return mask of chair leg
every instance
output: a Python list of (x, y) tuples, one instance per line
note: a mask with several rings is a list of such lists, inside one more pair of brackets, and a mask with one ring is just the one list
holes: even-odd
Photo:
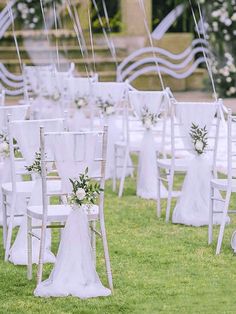
[(107, 241), (106, 233), (105, 229), (105, 225), (104, 221), (100, 220), (100, 224), (102, 240), (103, 244), (104, 255), (105, 259), (106, 269), (107, 276), (109, 287), (113, 294), (113, 284), (111, 268), (110, 261), (108, 246)]
[(160, 174), (159, 167), (157, 167), (157, 217), (160, 218), (161, 216), (161, 197), (160, 192), (161, 194), (160, 187), (161, 183)]
[(91, 244), (93, 255), (94, 265), (96, 269), (96, 231), (95, 233), (96, 229), (96, 221), (92, 221), (91, 226), (92, 226), (91, 235)]
[(213, 237), (213, 220), (214, 204), (214, 188), (211, 187), (210, 190), (209, 211), (209, 216), (208, 233), (208, 244), (210, 245), (212, 243)]
[(116, 190), (116, 186), (117, 174), (117, 148), (115, 145), (114, 150), (114, 162), (113, 177), (113, 192), (117, 191)]
[(27, 217), (27, 242), (28, 246), (27, 249), (28, 255), (27, 272), (27, 276), (28, 280), (32, 280), (32, 218), (28, 216)]
[(7, 228), (6, 249), (5, 247), (5, 262), (7, 262), (8, 261), (11, 244), (12, 234), (13, 229), (14, 215), (14, 214), (16, 199), (16, 198), (17, 197), (13, 196), (10, 211), (9, 224)]
[(170, 176), (168, 182), (168, 196), (167, 200), (166, 215), (166, 222), (169, 222), (170, 216), (171, 205), (172, 197), (173, 184), (174, 176), (174, 171), (171, 171)]
[(2, 201), (3, 217), (3, 245), (4, 249), (6, 249), (6, 245), (7, 233), (7, 207), (6, 203), (7, 199), (5, 194), (3, 194), (2, 197)]
[(46, 222), (43, 221), (42, 224), (41, 231), (40, 244), (39, 259), (38, 263), (37, 278), (37, 284), (38, 284), (42, 281), (43, 265), (44, 260), (44, 256), (46, 241), (46, 226), (47, 228)]
[(118, 196), (121, 197), (123, 193), (124, 185), (125, 178), (127, 169), (128, 161), (129, 154), (129, 150), (127, 149), (126, 148), (124, 159), (123, 169), (122, 170), (120, 182), (119, 192)]
[(220, 230), (217, 243), (216, 254), (217, 255), (219, 254), (221, 249), (224, 233), (225, 226), (226, 222), (227, 212), (228, 214), (228, 209), (230, 201), (231, 192), (227, 192), (226, 198), (223, 211), (222, 220), (220, 227)]

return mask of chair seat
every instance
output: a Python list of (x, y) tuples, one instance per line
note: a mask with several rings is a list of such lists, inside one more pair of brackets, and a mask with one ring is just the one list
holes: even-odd
[[(19, 195), (20, 194), (25, 197), (30, 197), (36, 181), (20, 181), (16, 182), (16, 191)], [(59, 192), (61, 189), (61, 181), (59, 180), (49, 180), (48, 182), (47, 180), (48, 191), (51, 193), (55, 192)], [(12, 182), (2, 183), (2, 191), (3, 193), (8, 195), (12, 193)]]
[[(47, 222), (65, 222), (69, 214), (73, 208), (69, 205), (49, 205), (48, 207)], [(27, 215), (31, 217), (40, 220), (42, 220), (43, 216), (43, 207), (41, 206), (28, 206), (27, 211)], [(99, 207), (96, 205), (94, 205), (89, 208), (88, 217), (89, 221), (97, 220), (98, 218), (99, 211)]]
[[(189, 162), (189, 159), (184, 158), (182, 159), (175, 159), (174, 166), (175, 164), (174, 169), (176, 171), (187, 171)], [(170, 159), (157, 159), (157, 163), (158, 167), (166, 169), (171, 169), (171, 167), (172, 159), (168, 158)]]
[[(211, 182), (211, 186), (222, 191), (227, 191), (228, 185), (228, 180), (226, 179), (212, 179)], [(236, 192), (236, 179), (233, 179), (232, 182), (232, 192)]]

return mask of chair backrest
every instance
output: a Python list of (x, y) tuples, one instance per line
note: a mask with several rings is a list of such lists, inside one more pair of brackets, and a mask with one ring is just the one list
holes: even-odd
[(11, 116), (12, 120), (24, 120), (29, 112), (30, 108), (30, 106), (28, 105), (18, 105), (14, 106), (0, 106), (0, 127), (1, 131), (5, 131), (7, 130), (7, 126), (8, 116), (9, 114)]
[(116, 103), (118, 103), (122, 101), (127, 95), (127, 86), (126, 82), (96, 82), (92, 83), (92, 94), (95, 99), (100, 98), (104, 101), (109, 100), (110, 98)]
[(222, 100), (220, 100), (213, 102), (178, 102), (172, 99), (171, 102), (171, 155), (173, 161), (185, 152), (194, 153), (195, 149), (194, 147), (193, 140), (190, 135), (191, 128), (194, 123), (198, 128), (202, 128), (206, 127), (207, 145), (205, 151), (211, 153), (212, 160), (214, 172), (216, 171), (216, 158), (219, 133), (220, 122), (222, 117), (222, 109), (223, 105)]
[(70, 77), (69, 82), (69, 93), (71, 98), (74, 99), (78, 96), (83, 97), (88, 97), (91, 93), (91, 83), (96, 82), (97, 82), (98, 77), (96, 76), (92, 76), (90, 77)]
[(44, 126), (46, 130), (51, 131), (63, 131), (65, 127), (65, 122), (63, 119), (41, 120), (24, 120), (12, 121), (9, 115), (8, 129), (8, 133), (10, 152), (11, 178), (12, 183), (13, 187), (13, 192), (16, 191), (16, 182), (18, 177), (23, 175), (27, 173), (25, 166), (32, 164), (35, 158), (35, 153), (40, 151), (40, 127)]
[[(61, 179), (62, 183), (62, 188), (61, 195), (70, 194), (72, 190), (72, 186), (69, 179), (78, 179), (80, 173), (83, 173), (88, 166), (88, 174), (91, 179), (99, 180), (101, 189), (104, 189), (105, 185), (105, 172), (107, 148), (107, 125), (100, 131), (72, 132), (46, 132), (42, 126), (40, 129), (41, 163), (42, 167), (42, 181), (43, 201), (44, 211), (47, 211), (48, 196), (47, 189), (47, 178), (51, 178), (47, 176), (47, 164), (50, 163), (55, 162), (56, 168)], [(100, 215), (103, 216), (104, 196), (103, 191), (100, 195)]]
[[(128, 92), (128, 96), (129, 102), (126, 111), (126, 124), (127, 136), (128, 142), (131, 136), (132, 138), (132, 133), (142, 132), (146, 129), (142, 123), (142, 117), (145, 109), (147, 109), (150, 114), (154, 114), (158, 116), (158, 121), (162, 121), (163, 125), (161, 132), (162, 142), (164, 141), (165, 119), (165, 115), (163, 116), (164, 113), (167, 112), (169, 101), (169, 94), (166, 89), (166, 91), (144, 91), (132, 90)], [(157, 124), (156, 126), (152, 126), (154, 131), (160, 128)]]
[(39, 94), (43, 92), (45, 93), (44, 89), (47, 87), (48, 81), (48, 73), (52, 73), (53, 69), (53, 65), (37, 66), (28, 66), (24, 65), (23, 74), (24, 79), (25, 93), (27, 98), (31, 96), (33, 94)]

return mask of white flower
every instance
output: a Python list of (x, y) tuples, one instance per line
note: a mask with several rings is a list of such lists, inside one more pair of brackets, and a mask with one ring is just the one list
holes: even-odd
[(236, 88), (232, 86), (231, 88), (230, 86), (229, 92), (232, 94), (236, 93)]
[(144, 125), (146, 129), (150, 129), (152, 125), (152, 122), (150, 118), (146, 118), (144, 122)]
[(233, 21), (236, 21), (236, 11), (231, 17), (232, 22)]
[(217, 22), (213, 22), (212, 24), (213, 28), (213, 31), (216, 32), (217, 32), (219, 28), (218, 27), (218, 23)]
[(231, 37), (229, 34), (226, 34), (224, 37), (225, 40), (228, 41), (232, 38)]
[(232, 23), (231, 19), (227, 18), (229, 19), (226, 19), (224, 23), (226, 26), (230, 26)]
[(77, 199), (81, 201), (85, 198), (86, 194), (85, 190), (82, 188), (78, 188), (77, 192), (76, 193), (76, 197), (79, 198)]
[(59, 100), (61, 96), (59, 92), (57, 91), (56, 90), (52, 97), (54, 101), (55, 101)]
[(221, 15), (221, 11), (219, 10), (215, 10), (217, 11), (213, 11), (211, 15), (213, 16), (211, 17), (215, 17), (215, 18)]
[(86, 99), (82, 98), (79, 98), (76, 102), (77, 106), (80, 108), (84, 107), (88, 104), (87, 103)]
[(0, 144), (0, 154), (8, 153), (9, 151), (9, 144), (7, 142), (3, 142), (1, 143)]
[(106, 114), (109, 115), (113, 114), (115, 111), (115, 110), (114, 106), (108, 106), (106, 109)]
[(197, 151), (202, 151), (203, 149), (203, 142), (199, 140), (197, 140), (195, 144), (195, 147)]
[(226, 79), (226, 82), (230, 83), (231, 81), (232, 83), (232, 79), (229, 75)]

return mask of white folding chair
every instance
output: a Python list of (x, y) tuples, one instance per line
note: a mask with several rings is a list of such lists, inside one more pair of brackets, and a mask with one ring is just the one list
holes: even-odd
[[(217, 105), (217, 118), (214, 129), (208, 137), (212, 144), (206, 150), (212, 152), (212, 169), (215, 174), (216, 172), (216, 158), (217, 144), (219, 132), (219, 128), (221, 115), (220, 111), (222, 107), (222, 101), (220, 100), (217, 102), (212, 103), (194, 102), (178, 102), (172, 98), (170, 102), (171, 110), (171, 144), (170, 153), (171, 157), (165, 158), (165, 156), (159, 156), (157, 160), (158, 174), (158, 185), (157, 212), (157, 216), (160, 217), (161, 215), (160, 187), (161, 181), (166, 182), (168, 190), (168, 195), (166, 209), (166, 222), (169, 222), (172, 198), (180, 194), (173, 190), (174, 178), (175, 174), (185, 173), (188, 169), (189, 159), (192, 156), (188, 153), (193, 149), (189, 147), (187, 148), (184, 144), (186, 136), (180, 131), (181, 123), (177, 117), (176, 113), (178, 106), (186, 106), (186, 115), (188, 110), (188, 105), (199, 107), (199, 106), (210, 105)], [(165, 170), (163, 174), (161, 170)]]
[(115, 150), (114, 167), (115, 169), (113, 179), (113, 190), (117, 189), (116, 188), (116, 183), (118, 175), (118, 170), (120, 170), (120, 183), (118, 196), (121, 197), (123, 193), (124, 185), (127, 169), (134, 166), (130, 165), (129, 164), (130, 153), (139, 153), (141, 149), (141, 141), (143, 133), (145, 129), (142, 124), (141, 119), (137, 112), (138, 108), (144, 105), (147, 107), (156, 104), (157, 108), (161, 108), (159, 114), (162, 114), (162, 123), (158, 123), (158, 125), (153, 129), (154, 133), (158, 134), (160, 144), (158, 145), (158, 149), (161, 149), (163, 152), (163, 142), (165, 131), (165, 112), (167, 112), (167, 108), (169, 93), (169, 89), (166, 89), (166, 91), (140, 91), (132, 90), (128, 92), (129, 97), (129, 101), (125, 109), (125, 115), (124, 113), (125, 120), (123, 136), (123, 139), (115, 144)]
[[(232, 116), (232, 113), (230, 109), (228, 109), (227, 116), (227, 178), (223, 179), (217, 178), (217, 176), (214, 176), (210, 183), (211, 188), (210, 197), (209, 225), (208, 228), (208, 243), (211, 244), (213, 240), (213, 216), (216, 212), (217, 214), (222, 213), (220, 228), (217, 243), (216, 254), (219, 254), (221, 249), (224, 234), (225, 226), (227, 222), (227, 216), (232, 213), (236, 213), (236, 209), (229, 210), (229, 207), (232, 193), (236, 193), (236, 181), (235, 177), (236, 173), (235, 161), (236, 153), (236, 141), (235, 134), (234, 136), (232, 130), (236, 125), (236, 117)], [(215, 207), (216, 202), (220, 202), (223, 203), (222, 211), (217, 210)], [(221, 198), (217, 197), (216, 190), (218, 193), (218, 195), (222, 196), (221, 192), (225, 193), (225, 197)]]
[[(68, 96), (70, 100), (68, 108), (68, 112), (70, 124), (70, 131), (80, 130), (86, 127), (92, 128), (93, 124), (93, 118), (92, 89), (91, 84), (98, 81), (98, 75), (87, 77), (69, 77), (69, 84), (68, 88), (69, 88)], [(77, 101), (82, 98), (86, 104), (84, 107), (80, 108), (77, 107)]]
[(96, 112), (99, 116), (100, 114), (100, 119), (105, 117), (99, 109), (99, 103), (105, 102), (108, 101), (114, 104), (115, 112), (116, 113), (123, 104), (123, 101), (127, 100), (127, 94), (128, 88), (127, 83), (123, 82), (93, 82), (91, 85), (91, 89), (93, 101), (94, 115), (95, 116)]
[[(32, 279), (32, 257), (31, 253), (32, 247), (32, 236), (36, 235), (33, 230), (37, 227), (32, 227), (32, 218), (41, 221), (40, 252), (37, 276), (37, 282), (40, 283), (42, 279), (44, 254), (46, 228), (57, 226), (61, 228), (71, 210), (71, 206), (65, 202), (65, 198), (68, 194), (68, 183), (70, 186), (69, 178), (74, 178), (88, 166), (89, 170), (89, 177), (100, 182), (100, 187), (104, 190), (105, 184), (105, 170), (107, 142), (107, 126), (102, 131), (45, 133), (43, 128), (41, 128), (40, 136), (42, 160), (41, 158), (42, 194), (42, 206), (28, 206), (27, 210), (28, 224), (28, 279)], [(95, 235), (99, 233), (102, 239), (109, 287), (112, 289), (112, 279), (104, 219), (104, 191), (99, 195), (99, 205), (94, 205), (88, 216), (89, 221), (91, 222), (93, 235), (91, 241), (92, 246), (95, 254)], [(50, 205), (48, 199), (51, 195), (47, 189), (47, 180), (51, 178), (47, 175), (47, 163), (54, 161), (59, 175), (62, 181), (62, 191), (57, 195), (63, 199), (62, 203), (57, 205)], [(54, 153), (54, 157), (49, 158), (48, 149), (52, 149)], [(100, 221), (100, 233), (96, 229), (96, 221)]]
[(45, 75), (48, 73), (52, 73), (53, 69), (54, 69), (53, 65), (37, 66), (28, 66), (24, 65), (23, 70), (24, 86), (25, 98), (27, 99), (30, 97), (40, 94), (44, 94), (47, 92), (43, 89), (45, 89), (48, 82), (46, 80), (46, 86), (45, 84)]
[[(12, 233), (15, 218), (24, 216), (26, 208), (26, 204), (30, 197), (34, 185), (34, 181), (23, 181), (22, 179), (25, 174), (28, 174), (25, 168), (26, 165), (29, 165), (34, 161), (35, 153), (39, 151), (40, 146), (39, 137), (40, 126), (44, 126), (47, 131), (63, 131), (65, 128), (65, 121), (62, 119), (53, 119), (51, 120), (25, 120), (9, 121), (8, 126), (8, 132), (10, 151), (11, 182), (3, 183), (1, 189), (2, 190), (3, 202), (2, 206), (3, 210), (3, 235), (5, 250), (5, 260), (8, 260), (11, 245)], [(19, 203), (25, 208), (17, 208), (19, 199), (22, 200), (23, 204)], [(21, 155), (17, 152), (20, 151)]]

